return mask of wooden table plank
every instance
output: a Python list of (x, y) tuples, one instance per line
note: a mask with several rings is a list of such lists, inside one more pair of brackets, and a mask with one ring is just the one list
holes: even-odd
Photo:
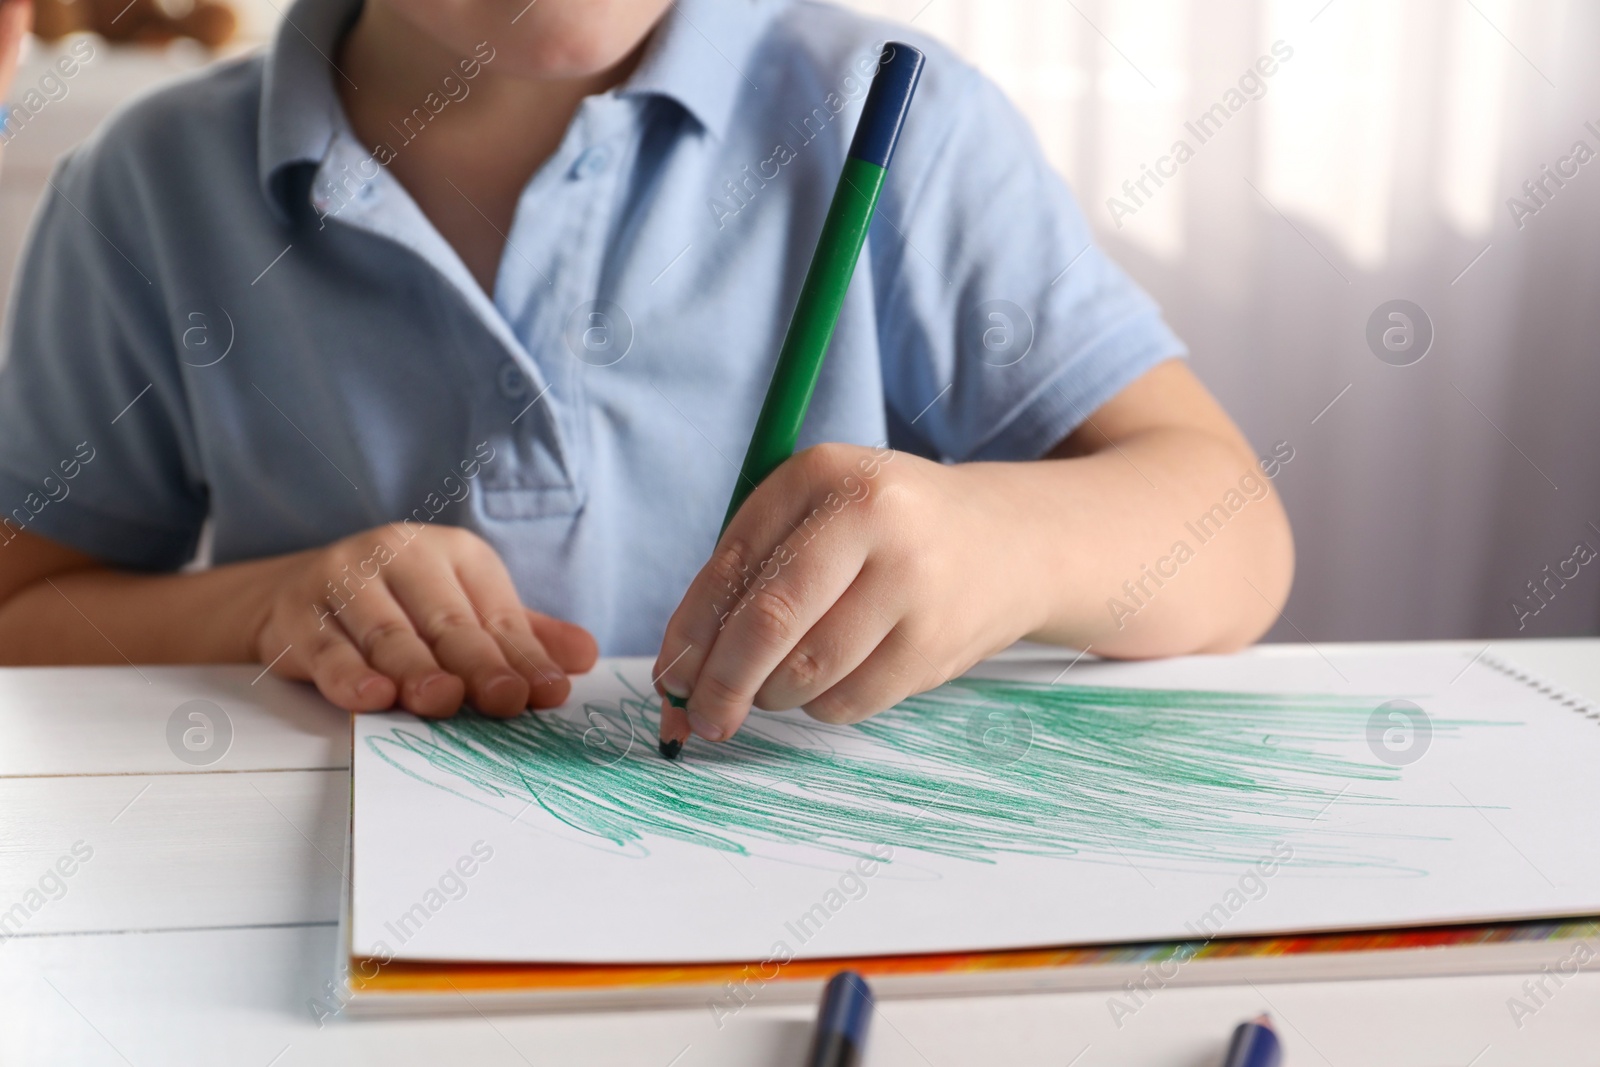
[[(259, 665), (199, 667), (0, 668), (0, 778), (21, 776), (179, 773), (212, 770), (347, 768), (349, 764), (348, 716), (321, 699), (313, 688), (262, 675)], [(211, 749), (192, 753), (193, 763), (180, 759), (169, 740), (169, 724), (178, 708), (197, 699), (221, 707), (233, 736), (225, 752), (219, 754), (220, 730), (212, 735)], [(196, 726), (184, 713), (179, 720), (187, 729)]]
[(294, 771), (133, 776), (0, 779), (0, 935), (337, 921), (348, 808), (348, 771)]

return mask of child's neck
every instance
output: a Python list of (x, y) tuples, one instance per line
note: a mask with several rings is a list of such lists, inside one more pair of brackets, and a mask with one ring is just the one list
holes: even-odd
[[(466, 98), (450, 104), (429, 123), (424, 133), (400, 148), (388, 167), (459, 255), (484, 291), (492, 297), (497, 270), (521, 189), (558, 146), (582, 99), (622, 83), (636, 64), (642, 45), (620, 64), (596, 75), (572, 79), (534, 80), (496, 71), (493, 61), (483, 65)], [(334, 79), (354, 133), (370, 148), (394, 141), (394, 130), (431, 94), (444, 96), (443, 81), (448, 74), (462, 82), (458, 65), (463, 58), (406, 22), (380, 0), (369, 0), (335, 57), (345, 77)]]

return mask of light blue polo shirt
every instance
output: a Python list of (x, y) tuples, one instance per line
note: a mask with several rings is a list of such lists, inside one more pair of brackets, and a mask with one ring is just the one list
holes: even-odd
[(934, 40), (824, 4), (783, 0), (677, 0), (626, 84), (584, 101), (558, 149), (522, 191), (492, 294), (485, 294), (386, 166), (449, 107), (462, 107), (497, 56), (492, 40), (468, 63), (439, 71), (439, 87), (373, 152), (355, 140), (338, 102), (329, 57), (358, 8), (348, 0), (299, 0), (269, 51), (176, 83), (126, 107), (54, 172), (12, 294), (0, 393), (0, 543), (24, 528), (128, 568), (173, 570), (192, 558), (207, 519), (216, 564), (293, 552), (403, 518), (470, 527), (498, 548), (528, 605), (587, 626), (606, 654), (651, 654), (687, 583), (709, 555), (883, 39), (910, 40), (929, 57), (801, 439), (879, 444), (947, 461), (1037, 458), (1154, 363), (1184, 353), (1151, 300), (1093, 245), (1085, 219), (1018, 114), (996, 87)]

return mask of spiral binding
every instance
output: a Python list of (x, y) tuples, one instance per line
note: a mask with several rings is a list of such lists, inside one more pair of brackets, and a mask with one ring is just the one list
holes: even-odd
[(1490, 654), (1479, 655), (1478, 662), (1490, 667), (1550, 698), (1557, 703), (1591, 719), (1600, 721), (1600, 706), (1549, 684), (1546, 680), (1523, 670), (1502, 659)]

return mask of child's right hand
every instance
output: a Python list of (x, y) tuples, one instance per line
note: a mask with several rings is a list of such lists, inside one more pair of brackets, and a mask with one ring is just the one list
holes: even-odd
[(528, 609), (522, 604), (508, 572), (493, 548), (472, 532), (452, 526), (405, 527), (387, 524), (346, 538), (327, 547), (283, 557), (284, 570), (268, 602), (253, 645), (259, 658), (284, 678), (313, 681), (328, 700), (354, 713), (399, 707), (423, 716), (449, 717), (465, 703), (490, 716), (513, 716), (528, 707), (554, 707), (571, 692), (567, 674), (587, 671), (597, 660), (597, 643), (585, 629)]

